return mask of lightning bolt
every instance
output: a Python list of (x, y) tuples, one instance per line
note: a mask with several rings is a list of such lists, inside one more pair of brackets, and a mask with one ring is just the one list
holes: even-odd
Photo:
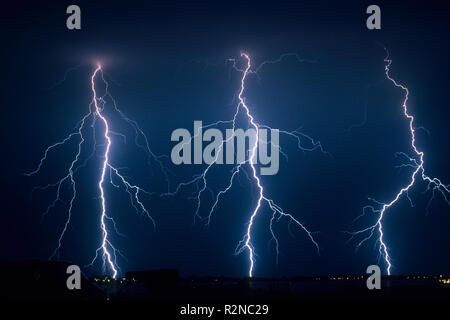
[[(275, 243), (276, 257), (278, 262), (279, 248), (279, 241), (273, 229), (273, 223), (283, 218), (289, 219), (290, 223), (295, 223), (300, 229), (304, 231), (319, 254), (320, 250), (318, 243), (313, 236), (318, 233), (309, 231), (303, 223), (292, 215), (284, 211), (282, 207), (277, 204), (265, 194), (264, 188), (255, 166), (257, 152), (257, 148), (259, 143), (259, 132), (261, 128), (273, 129), (271, 127), (257, 123), (248, 106), (245, 101), (244, 94), (246, 81), (249, 74), (256, 74), (264, 65), (273, 64), (279, 62), (284, 58), (289, 56), (293, 56), (302, 63), (302, 60), (295, 54), (285, 54), (276, 60), (263, 62), (259, 67), (254, 70), (251, 69), (251, 60), (249, 55), (245, 53), (241, 53), (241, 57), (246, 61), (245, 69), (239, 69), (236, 64), (236, 60), (232, 59), (227, 60), (232, 63), (233, 68), (242, 73), (239, 90), (237, 94), (238, 101), (232, 120), (222, 120), (200, 127), (191, 139), (199, 135), (200, 129), (218, 125), (231, 124), (234, 133), (238, 116), (242, 110), (249, 123), (255, 130), (255, 138), (253, 143), (249, 146), (248, 151), (249, 155), (248, 159), (237, 164), (232, 170), (230, 179), (226, 187), (217, 193), (206, 217), (202, 217), (200, 214), (202, 194), (206, 191), (214, 192), (208, 186), (208, 181), (207, 176), (210, 170), (217, 161), (218, 157), (223, 151), (224, 145), (236, 136), (234, 134), (228, 137), (221, 144), (218, 149), (213, 160), (202, 173), (196, 176), (190, 181), (180, 183), (174, 191), (164, 195), (173, 196), (180, 192), (181, 188), (191, 185), (195, 185), (198, 188), (191, 198), (196, 201), (196, 206), (194, 214), (194, 224), (197, 218), (206, 221), (206, 226), (210, 225), (213, 214), (217, 208), (221, 197), (229, 191), (233, 186), (233, 182), (242, 171), (257, 187), (257, 200), (254, 208), (250, 215), (247, 225), (247, 229), (241, 241), (239, 241), (235, 250), (235, 256), (248, 251), (249, 264), (248, 276), (253, 277), (255, 265), (255, 250), (252, 242), (252, 238), (254, 223), (258, 217), (264, 204), (268, 206), (272, 213), (269, 226), (270, 232)], [(297, 140), (297, 144), (300, 149), (306, 151), (312, 151), (318, 149), (323, 153), (327, 153), (323, 148), (320, 141), (316, 141), (296, 128), (296, 130), (292, 131), (279, 130), (279, 132)], [(248, 166), (250, 170), (250, 177), (245, 171), (245, 166)], [(276, 146), (286, 158), (288, 156), (281, 150), (280, 146)], [(309, 142), (309, 146), (304, 146), (303, 139)]]
[(410, 140), (410, 145), (414, 153), (414, 158), (402, 152), (398, 152), (397, 155), (405, 157), (409, 162), (400, 166), (413, 168), (409, 182), (407, 185), (400, 189), (390, 202), (383, 203), (370, 198), (369, 199), (379, 207), (369, 205), (363, 208), (363, 213), (354, 220), (355, 221), (364, 216), (368, 212), (372, 212), (378, 215), (376, 222), (372, 225), (355, 232), (348, 232), (351, 236), (350, 241), (355, 235), (365, 234), (369, 234), (357, 244), (357, 249), (365, 242), (373, 237), (376, 231), (378, 231), (379, 254), (385, 259), (387, 275), (390, 275), (392, 266), (391, 257), (389, 256), (388, 247), (384, 239), (383, 226), (383, 219), (387, 211), (397, 203), (401, 197), (405, 194), (409, 201), (412, 203), (409, 193), (410, 189), (415, 185), (417, 179), (421, 179), (427, 183), (426, 191), (432, 190), (432, 196), (431, 196), (426, 209), (428, 210), (429, 206), (434, 198), (436, 191), (440, 192), (449, 206), (450, 203), (447, 197), (450, 191), (449, 189), (450, 185), (445, 185), (437, 178), (431, 178), (425, 174), (424, 163), (424, 153), (417, 148), (416, 143), (416, 130), (422, 127), (414, 127), (414, 116), (408, 110), (407, 104), (410, 92), (407, 87), (396, 80), (390, 75), (390, 69), (392, 62), (387, 48), (383, 46), (386, 56), (384, 60), (385, 66), (385, 73), (386, 79), (393, 83), (394, 86), (401, 89), (404, 93), (404, 98), (402, 104), (403, 115), (409, 124)]
[[(89, 112), (83, 116), (75, 131), (69, 134), (66, 138), (47, 147), (36, 169), (24, 175), (32, 176), (40, 172), (51, 151), (69, 142), (77, 137), (79, 138), (77, 152), (70, 165), (66, 175), (56, 182), (34, 188), (33, 190), (44, 190), (50, 188), (56, 188), (56, 197), (44, 213), (44, 217), (59, 203), (65, 203), (61, 194), (62, 186), (66, 184), (70, 187), (71, 193), (68, 205), (67, 217), (62, 230), (58, 237), (57, 244), (49, 259), (53, 259), (61, 250), (64, 237), (71, 222), (73, 211), (73, 205), (77, 196), (77, 192), (75, 176), (77, 170), (85, 166), (89, 159), (93, 157), (97, 148), (97, 141), (95, 141), (95, 130), (98, 122), (103, 130), (104, 150), (102, 154), (102, 161), (101, 170), (97, 186), (99, 191), (101, 206), (100, 220), (101, 240), (99, 247), (95, 251), (95, 256), (87, 266), (93, 266), (98, 257), (102, 257), (104, 271), (108, 268), (115, 279), (120, 271), (117, 260), (118, 256), (124, 257), (121, 251), (114, 246), (111, 240), (111, 227), (118, 236), (124, 236), (119, 231), (116, 223), (112, 216), (108, 215), (107, 198), (105, 190), (106, 177), (109, 173), (109, 183), (116, 188), (120, 188), (119, 184), (114, 183), (114, 178), (125, 187), (125, 191), (129, 194), (132, 207), (139, 213), (147, 215), (155, 228), (155, 222), (141, 200), (140, 195), (145, 194), (150, 195), (155, 194), (145, 190), (138, 186), (131, 183), (120, 173), (118, 168), (111, 164), (110, 151), (113, 144), (112, 136), (121, 136), (126, 143), (125, 135), (112, 131), (111, 126), (103, 112), (107, 103), (106, 98), (111, 98), (114, 111), (135, 130), (135, 144), (146, 152), (150, 160), (156, 161), (167, 178), (168, 173), (160, 158), (154, 154), (150, 148), (148, 140), (142, 130), (135, 121), (128, 118), (117, 106), (108, 89), (108, 83), (104, 77), (102, 66), (98, 63), (90, 78), (92, 95), (92, 100), (89, 106)], [(92, 136), (94, 148), (90, 155), (80, 164), (83, 146), (86, 140), (85, 134), (87, 120), (90, 119), (90, 126), (93, 132)], [(95, 85), (96, 79), (99, 75), (105, 86), (105, 94), (101, 96), (98, 95)], [(144, 144), (139, 143), (139, 138), (144, 140)]]

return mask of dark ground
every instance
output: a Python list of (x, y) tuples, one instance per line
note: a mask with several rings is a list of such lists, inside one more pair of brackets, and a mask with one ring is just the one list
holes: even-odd
[(370, 290), (366, 288), (366, 275), (340, 275), (319, 277), (251, 278), (197, 277), (180, 278), (177, 270), (156, 270), (129, 272), (123, 278), (113, 279), (103, 276), (97, 276), (89, 279), (82, 277), (82, 290), (67, 290), (66, 285), (66, 269), (70, 262), (49, 262), (27, 261), (25, 262), (0, 262), (0, 271), (3, 276), (1, 287), (1, 299), (6, 300), (55, 300), (138, 301), (183, 302), (188, 303), (197, 302), (209, 302), (213, 303), (226, 302), (283, 302), (337, 300), (341, 301), (366, 300), (450, 300), (450, 285), (442, 282), (449, 276), (438, 275), (382, 276), (380, 290)]
[[(425, 308), (433, 315), (441, 308), (445, 309), (450, 299), (450, 285), (442, 282), (450, 277), (445, 275), (429, 276), (398, 276), (382, 277), (381, 290), (367, 290), (366, 285), (366, 275), (282, 278), (240, 278), (198, 277), (180, 278), (177, 270), (156, 270), (128, 272), (125, 277), (116, 279), (100, 276), (89, 278), (82, 277), (81, 290), (67, 290), (66, 285), (68, 262), (15, 261), (17, 262), (0, 262), (0, 271), (2, 275), (0, 301), (14, 310), (15, 314), (29, 308), (22, 308), (31, 302), (36, 313), (42, 311), (49, 316), (59, 316), (63, 312), (88, 314), (113, 315), (115, 319), (119, 313), (138, 312), (146, 319), (299, 319), (306, 313), (314, 312), (316, 316), (343, 314), (348, 318), (359, 317), (367, 312), (380, 315), (382, 308), (400, 308), (403, 315), (416, 312), (418, 308)], [(264, 315), (238, 314), (225, 315), (223, 311), (226, 305), (246, 306), (255, 309), (254, 305), (267, 306), (269, 313)], [(206, 315), (180, 315), (182, 308), (187, 307), (214, 307), (216, 311), (210, 318)], [(430, 301), (434, 306), (428, 308)]]

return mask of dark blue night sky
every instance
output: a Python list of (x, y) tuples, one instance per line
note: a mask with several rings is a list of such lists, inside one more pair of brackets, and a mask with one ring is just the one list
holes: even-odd
[[(320, 141), (329, 154), (299, 151), (294, 140), (281, 135), (280, 142), (289, 159), (281, 157), (278, 175), (261, 177), (265, 190), (278, 204), (298, 218), (311, 230), (321, 232), (316, 236), (322, 250), (320, 256), (303, 232), (281, 220), (275, 227), (281, 245), (278, 266), (268, 226), (271, 213), (263, 207), (253, 229), (256, 256), (255, 276), (279, 276), (364, 273), (368, 265), (378, 263), (385, 270), (374, 239), (367, 242), (355, 253), (356, 240), (350, 241), (344, 230), (356, 230), (375, 223), (377, 215), (369, 214), (352, 226), (352, 221), (373, 198), (388, 203), (409, 180), (412, 168), (395, 168), (403, 162), (394, 153), (403, 152), (412, 155), (408, 125), (400, 109), (405, 94), (385, 78), (382, 43), (389, 49), (392, 59), (391, 76), (409, 88), (408, 108), (416, 118), (417, 134), (417, 146), (425, 153), (425, 174), (450, 183), (448, 140), (448, 91), (450, 11), (436, 1), (404, 3), (400, 1), (378, 2), (382, 13), (382, 30), (369, 31), (365, 24), (368, 2), (340, 1), (332, 5), (325, 1), (311, 3), (215, 2), (164, 5), (130, 1), (78, 2), (82, 13), (82, 30), (69, 32), (65, 26), (67, 2), (21, 5), (8, 1), (1, 13), (2, 57), (1, 107), (2, 121), (0, 260), (46, 260), (53, 251), (67, 214), (67, 206), (60, 204), (46, 216), (41, 216), (56, 194), (54, 189), (32, 192), (33, 187), (56, 181), (65, 171), (76, 151), (76, 143), (70, 143), (52, 153), (39, 175), (27, 177), (22, 174), (35, 168), (46, 147), (68, 135), (87, 110), (92, 98), (89, 81), (97, 60), (101, 60), (110, 89), (120, 108), (144, 130), (155, 154), (169, 155), (175, 143), (170, 141), (171, 132), (178, 127), (192, 131), (194, 119), (204, 123), (232, 119), (241, 75), (225, 61), (230, 58), (238, 59), (241, 51), (249, 52), (255, 66), (289, 52), (315, 63), (297, 61), (292, 56), (264, 67), (258, 77), (250, 75), (246, 84), (245, 99), (257, 121), (275, 128), (291, 130), (301, 127), (303, 132)], [(113, 235), (111, 239), (128, 260), (118, 259), (123, 271), (158, 268), (176, 268), (184, 275), (247, 276), (248, 254), (233, 255), (236, 245), (245, 233), (247, 220), (256, 200), (256, 188), (242, 176), (222, 199), (208, 228), (200, 220), (193, 224), (195, 202), (186, 198), (195, 190), (188, 187), (175, 197), (159, 197), (168, 189), (163, 176), (154, 162), (148, 165), (146, 155), (133, 144), (133, 130), (118, 118), (110, 117), (114, 129), (131, 137), (125, 143), (116, 136), (110, 157), (117, 167), (125, 167), (126, 177), (156, 194), (142, 198), (156, 222), (156, 230), (146, 217), (138, 215), (130, 205), (127, 194), (106, 185), (109, 209), (125, 237)], [(404, 196), (386, 214), (383, 224), (393, 266), (392, 274), (440, 274), (449, 272), (449, 207), (439, 192), (426, 211), (431, 192), (425, 193), (427, 185), (419, 180), (409, 194), (414, 206)], [(83, 265), (90, 262), (100, 242), (98, 176), (102, 159), (100, 150), (76, 176), (77, 192), (72, 221), (65, 236), (59, 258)], [(163, 160), (173, 173), (170, 178), (171, 188), (201, 172), (202, 165), (173, 165), (168, 158)], [(232, 166), (223, 166), (211, 172), (212, 185), (215, 191), (225, 186)], [(202, 215), (206, 214), (212, 200), (205, 194)], [(83, 271), (89, 274), (100, 273), (99, 263)]]

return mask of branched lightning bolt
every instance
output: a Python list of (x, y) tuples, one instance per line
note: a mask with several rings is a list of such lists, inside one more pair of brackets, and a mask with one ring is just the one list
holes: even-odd
[[(25, 175), (31, 176), (40, 172), (51, 151), (56, 148), (65, 144), (79, 136), (77, 152), (69, 167), (67, 174), (56, 182), (34, 188), (33, 190), (41, 190), (56, 187), (56, 196), (43, 215), (49, 213), (59, 202), (66, 203), (62, 200), (61, 191), (62, 186), (67, 183), (72, 191), (68, 204), (68, 213), (62, 230), (58, 238), (57, 245), (49, 259), (53, 259), (60, 251), (63, 239), (71, 222), (73, 205), (77, 195), (75, 175), (78, 169), (86, 165), (87, 161), (94, 155), (97, 145), (95, 138), (95, 129), (98, 121), (103, 127), (104, 149), (100, 176), (97, 184), (100, 196), (101, 206), (100, 222), (101, 236), (100, 246), (96, 249), (94, 258), (88, 266), (92, 266), (101, 254), (104, 269), (108, 266), (113, 278), (117, 276), (120, 271), (117, 261), (119, 255), (124, 257), (121, 251), (114, 246), (111, 241), (110, 228), (119, 236), (124, 236), (118, 229), (115, 220), (108, 214), (107, 199), (105, 191), (105, 183), (106, 175), (109, 174), (109, 181), (115, 188), (120, 188), (119, 184), (114, 183), (113, 177), (116, 177), (130, 197), (130, 202), (132, 206), (138, 213), (145, 214), (155, 226), (154, 220), (140, 198), (141, 193), (150, 195), (153, 194), (129, 182), (111, 163), (110, 150), (113, 143), (112, 136), (120, 136), (126, 143), (126, 137), (122, 134), (111, 130), (111, 126), (103, 112), (106, 104), (106, 96), (112, 100), (114, 109), (135, 131), (135, 144), (148, 154), (149, 158), (157, 162), (167, 178), (167, 171), (160, 158), (151, 151), (148, 140), (142, 130), (135, 121), (128, 118), (117, 106), (115, 101), (108, 91), (108, 83), (104, 77), (102, 67), (98, 64), (90, 79), (93, 98), (89, 106), (89, 112), (85, 114), (77, 126), (75, 131), (62, 140), (51, 145), (46, 149), (36, 169)], [(79, 164), (85, 139), (86, 121), (91, 118), (91, 126), (93, 133), (94, 149), (84, 162)], [(99, 96), (94, 83), (99, 73), (106, 89), (104, 96)], [(145, 145), (139, 144), (139, 137), (145, 141)]]
[[(242, 73), (240, 81), (240, 87), (237, 96), (238, 100), (236, 109), (232, 120), (221, 120), (204, 126), (199, 128), (199, 132), (195, 132), (191, 140), (195, 137), (199, 135), (200, 129), (218, 125), (231, 124), (233, 133), (235, 131), (237, 118), (242, 110), (251, 127), (255, 129), (255, 137), (253, 144), (248, 147), (249, 158), (243, 162), (239, 163), (232, 169), (230, 179), (226, 187), (218, 192), (214, 197), (214, 200), (207, 216), (203, 218), (200, 214), (202, 194), (206, 191), (214, 192), (208, 187), (207, 178), (208, 172), (217, 161), (219, 156), (223, 151), (224, 145), (236, 136), (232, 135), (223, 141), (219, 147), (212, 162), (206, 168), (202, 173), (196, 176), (191, 180), (186, 182), (180, 183), (174, 191), (166, 194), (172, 196), (180, 192), (181, 188), (191, 185), (195, 185), (197, 189), (191, 198), (197, 201), (194, 216), (194, 223), (197, 218), (202, 220), (206, 220), (206, 225), (209, 226), (214, 212), (217, 208), (221, 197), (225, 194), (232, 188), (234, 179), (242, 172), (257, 186), (257, 198), (256, 205), (250, 215), (244, 237), (238, 244), (235, 250), (236, 255), (247, 251), (249, 255), (249, 267), (248, 274), (250, 278), (254, 275), (255, 259), (255, 251), (252, 241), (253, 226), (255, 221), (261, 210), (262, 204), (267, 204), (273, 215), (270, 220), (269, 229), (275, 243), (276, 255), (278, 262), (279, 246), (279, 241), (273, 229), (273, 222), (278, 221), (283, 218), (287, 218), (305, 232), (319, 253), (320, 248), (313, 235), (318, 232), (311, 232), (297, 219), (292, 215), (286, 212), (270, 198), (265, 195), (264, 189), (260, 178), (257, 173), (255, 165), (259, 140), (259, 130), (262, 128), (272, 129), (269, 126), (258, 124), (251, 112), (244, 99), (245, 84), (248, 74), (256, 74), (265, 65), (280, 62), (284, 57), (293, 56), (297, 58), (300, 62), (304, 61), (299, 58), (297, 54), (285, 54), (276, 60), (263, 62), (257, 69), (251, 71), (251, 63), (250, 56), (245, 53), (241, 53), (241, 57), (245, 59), (246, 65), (244, 70), (237, 68), (235, 59), (228, 59), (233, 63), (233, 68)], [(297, 140), (297, 145), (301, 150), (310, 151), (318, 149), (323, 153), (327, 153), (322, 147), (320, 141), (316, 141), (307, 135), (297, 129), (292, 131), (287, 131), (279, 130), (279, 132)], [(250, 169), (250, 176), (246, 173), (244, 165), (248, 165)], [(305, 147), (302, 142), (304, 140), (308, 141), (309, 146)], [(280, 146), (276, 146), (285, 157), (288, 156), (281, 150)]]
[(424, 165), (424, 153), (417, 148), (416, 143), (416, 130), (422, 127), (414, 128), (414, 122), (415, 118), (408, 110), (407, 104), (409, 96), (409, 91), (407, 87), (401, 84), (390, 75), (390, 69), (392, 62), (388, 50), (384, 47), (386, 54), (385, 61), (385, 73), (386, 79), (393, 83), (395, 87), (400, 88), (404, 93), (404, 97), (402, 105), (403, 113), (404, 117), (409, 121), (410, 141), (410, 145), (414, 153), (414, 158), (408, 156), (406, 153), (398, 152), (396, 156), (404, 156), (409, 162), (399, 167), (409, 167), (413, 168), (409, 183), (399, 190), (399, 191), (390, 202), (384, 203), (368, 198), (380, 207), (370, 206), (364, 206), (362, 214), (355, 219), (356, 220), (362, 217), (368, 212), (372, 212), (378, 215), (375, 224), (355, 232), (348, 232), (351, 236), (350, 241), (355, 235), (368, 234), (357, 245), (358, 248), (373, 236), (377, 230), (379, 235), (378, 239), (380, 256), (383, 256), (387, 267), (387, 274), (390, 275), (392, 264), (387, 245), (384, 238), (382, 221), (387, 210), (393, 206), (405, 194), (412, 206), (413, 204), (409, 194), (410, 190), (416, 182), (417, 176), (427, 183), (426, 191), (432, 189), (432, 193), (426, 209), (428, 212), (428, 208), (435, 195), (436, 191), (440, 192), (446, 202), (450, 205), (448, 197), (450, 185), (445, 185), (437, 178), (431, 178), (425, 174)]

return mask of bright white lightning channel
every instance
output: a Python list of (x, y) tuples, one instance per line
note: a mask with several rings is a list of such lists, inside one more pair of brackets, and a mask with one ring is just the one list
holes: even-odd
[[(262, 183), (255, 167), (257, 148), (259, 141), (259, 132), (260, 128), (273, 129), (268, 126), (257, 123), (248, 106), (245, 101), (244, 95), (245, 87), (245, 83), (249, 74), (254, 74), (258, 76), (258, 71), (265, 65), (277, 63), (286, 57), (292, 56), (301, 62), (306, 61), (299, 58), (297, 54), (285, 54), (281, 56), (276, 60), (263, 62), (258, 68), (251, 70), (251, 60), (249, 55), (245, 53), (241, 53), (241, 57), (245, 59), (246, 65), (244, 70), (237, 68), (235, 59), (229, 59), (233, 64), (233, 68), (242, 73), (238, 95), (238, 103), (232, 120), (220, 120), (214, 123), (202, 126), (199, 130), (217, 125), (231, 124), (232, 128), (231, 132), (235, 132), (237, 117), (242, 110), (248, 120), (250, 125), (255, 129), (255, 137), (253, 144), (249, 146), (249, 158), (243, 162), (239, 163), (233, 168), (229, 182), (227, 186), (216, 194), (212, 205), (207, 216), (203, 218), (200, 214), (202, 194), (207, 190), (212, 191), (208, 188), (207, 177), (210, 170), (217, 160), (227, 142), (235, 138), (234, 134), (223, 141), (219, 147), (212, 162), (206, 168), (202, 173), (196, 176), (192, 180), (178, 184), (176, 191), (165, 194), (172, 196), (180, 192), (181, 188), (191, 185), (195, 185), (198, 189), (192, 198), (196, 200), (196, 207), (194, 215), (194, 223), (197, 218), (206, 221), (206, 226), (210, 225), (212, 216), (217, 207), (221, 197), (225, 194), (232, 188), (234, 179), (243, 171), (243, 166), (248, 165), (251, 172), (251, 177), (247, 176), (256, 186), (258, 190), (258, 196), (255, 207), (251, 213), (248, 221), (247, 228), (242, 240), (238, 244), (235, 250), (236, 255), (246, 252), (248, 253), (249, 263), (248, 276), (253, 277), (255, 265), (255, 250), (252, 242), (253, 226), (261, 210), (262, 204), (267, 204), (272, 213), (269, 226), (270, 233), (275, 243), (277, 262), (279, 253), (279, 241), (272, 227), (274, 222), (284, 218), (289, 219), (290, 223), (296, 224), (300, 229), (304, 231), (319, 253), (320, 249), (318, 244), (314, 237), (317, 232), (310, 232), (302, 222), (289, 213), (286, 213), (281, 206), (277, 205), (273, 200), (266, 196)], [(284, 134), (296, 139), (298, 148), (305, 151), (320, 150), (322, 153), (327, 154), (323, 149), (320, 142), (313, 139), (298, 129), (293, 131), (287, 131), (279, 130), (280, 133)], [(286, 157), (286, 154), (281, 150), (280, 146), (276, 146), (282, 154)], [(304, 141), (309, 142), (309, 147), (304, 147)], [(191, 139), (193, 139), (201, 133), (197, 132)]]
[[(112, 102), (113, 108), (127, 124), (131, 126), (135, 133), (135, 142), (137, 146), (145, 151), (150, 161), (155, 161), (167, 178), (167, 172), (159, 157), (154, 154), (150, 148), (147, 138), (137, 123), (124, 115), (108, 91), (108, 83), (104, 77), (101, 65), (98, 63), (91, 77), (91, 88), (93, 97), (89, 107), (89, 112), (83, 116), (75, 131), (62, 140), (49, 146), (45, 151), (36, 169), (25, 175), (31, 176), (40, 172), (50, 152), (59, 147), (78, 137), (79, 141), (76, 155), (72, 161), (66, 175), (56, 182), (47, 185), (33, 188), (40, 190), (51, 188), (56, 188), (56, 196), (43, 215), (47, 214), (60, 203), (67, 203), (62, 199), (61, 190), (62, 186), (66, 184), (70, 187), (71, 193), (68, 205), (67, 217), (62, 230), (58, 238), (57, 245), (49, 259), (55, 258), (60, 252), (64, 237), (71, 222), (73, 205), (77, 195), (75, 175), (76, 171), (85, 166), (87, 162), (94, 154), (98, 146), (95, 140), (95, 130), (99, 121), (103, 131), (104, 149), (100, 176), (97, 183), (101, 204), (101, 211), (99, 224), (101, 232), (101, 244), (95, 251), (95, 255), (91, 262), (88, 266), (93, 266), (98, 257), (102, 257), (104, 271), (108, 268), (113, 278), (119, 274), (120, 268), (117, 261), (118, 255), (123, 256), (120, 250), (113, 245), (111, 239), (111, 229), (118, 235), (122, 235), (119, 231), (113, 217), (108, 214), (107, 196), (104, 191), (106, 175), (109, 174), (109, 183), (119, 189), (121, 184), (129, 195), (132, 207), (140, 214), (145, 214), (155, 226), (155, 222), (141, 200), (141, 194), (153, 194), (131, 183), (120, 173), (118, 168), (111, 164), (110, 151), (113, 144), (112, 136), (120, 136), (125, 139), (125, 136), (110, 129), (110, 124), (103, 113), (107, 96)], [(87, 120), (90, 119), (90, 126), (93, 132), (92, 136), (94, 149), (83, 163), (79, 163), (83, 145), (86, 140), (85, 133)], [(105, 94), (99, 97), (94, 83), (99, 74), (105, 86)], [(139, 139), (144, 140), (144, 144), (139, 143)], [(113, 183), (116, 178), (119, 184)]]
[[(427, 187), (426, 191), (432, 190), (432, 194), (426, 208), (427, 211), (435, 195), (436, 191), (440, 192), (449, 206), (450, 204), (448, 197), (450, 185), (445, 185), (437, 178), (431, 178), (425, 174), (424, 163), (424, 153), (417, 148), (416, 143), (416, 136), (415, 134), (417, 129), (414, 125), (415, 118), (408, 110), (407, 104), (410, 92), (406, 86), (401, 84), (390, 75), (390, 69), (392, 62), (388, 50), (384, 47), (386, 54), (385, 61), (385, 73), (386, 79), (393, 83), (395, 87), (400, 88), (404, 93), (404, 99), (402, 105), (403, 116), (406, 118), (409, 124), (410, 137), (410, 145), (414, 153), (414, 157), (411, 157), (401, 151), (396, 154), (406, 158), (409, 162), (400, 166), (413, 168), (409, 183), (398, 191), (390, 202), (384, 203), (368, 198), (375, 203), (375, 206), (370, 205), (363, 208), (363, 213), (354, 220), (358, 220), (368, 212), (376, 213), (378, 217), (375, 224), (354, 232), (348, 232), (351, 236), (350, 240), (354, 237), (361, 234), (369, 234), (356, 245), (358, 249), (363, 243), (372, 238), (377, 230), (379, 236), (377, 242), (379, 245), (379, 253), (385, 259), (387, 275), (390, 275), (392, 266), (391, 257), (389, 256), (388, 247), (384, 239), (383, 226), (383, 219), (388, 209), (395, 205), (401, 197), (405, 194), (410, 202), (409, 192), (416, 182), (416, 177), (420, 178), (427, 183)], [(378, 204), (378, 208), (374, 207)]]

